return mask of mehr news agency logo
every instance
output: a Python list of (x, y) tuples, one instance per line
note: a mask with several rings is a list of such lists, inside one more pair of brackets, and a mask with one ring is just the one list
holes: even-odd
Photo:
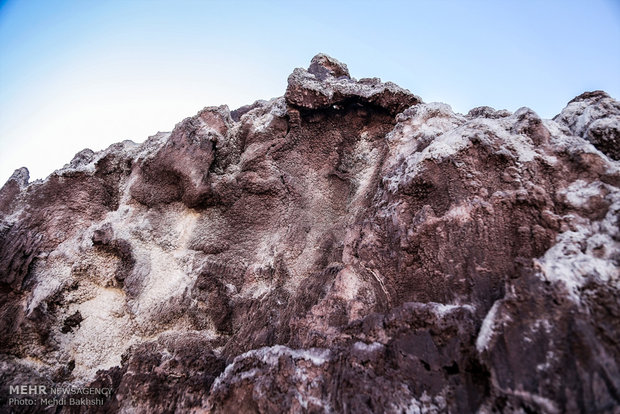
[(112, 394), (112, 388), (84, 387), (53, 387), (42, 385), (9, 385), (9, 397), (8, 402), (9, 406), (102, 406), (107, 398)]

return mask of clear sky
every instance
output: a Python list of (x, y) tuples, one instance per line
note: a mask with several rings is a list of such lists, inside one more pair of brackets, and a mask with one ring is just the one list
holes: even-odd
[(323, 51), (348, 64), (353, 77), (377, 77), (392, 81), (421, 96), (426, 102), (443, 101), (460, 113), (482, 104), (512, 110), (526, 105), (547, 119), (554, 116), (575, 96), (586, 90), (602, 89), (620, 99), (620, 0), (556, 1), (292, 1), (168, 1), (108, 0), (104, 1), (0, 0), (0, 186), (16, 168), (27, 165), (33, 178), (42, 178), (66, 163), (83, 147), (99, 150), (124, 139), (140, 142), (158, 131), (168, 131), (183, 118), (193, 115), (204, 106), (227, 104), (232, 109), (255, 100), (281, 96), (285, 90), (287, 77), (294, 67), (307, 67), (313, 55)]

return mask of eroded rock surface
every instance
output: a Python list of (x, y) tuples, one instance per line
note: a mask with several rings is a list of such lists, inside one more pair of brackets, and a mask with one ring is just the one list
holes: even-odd
[[(178, 124), (171, 133), (159, 133), (141, 144), (124, 141), (98, 153), (86, 150), (46, 179), (29, 183), (27, 169), (18, 170), (0, 190), (0, 401), (7, 410), (10, 384), (108, 387), (115, 390), (102, 407), (58, 407), (59, 411), (108, 412), (547, 412), (616, 412), (620, 402), (620, 169), (618, 147), (620, 104), (602, 91), (577, 96), (554, 120), (544, 120), (525, 107), (513, 113), (480, 106), (461, 116), (442, 103), (426, 103), (403, 88), (375, 79), (354, 80), (345, 64), (318, 54), (307, 69), (294, 70), (284, 97), (255, 103), (231, 112), (226, 106), (208, 108)], [(9, 407), (15, 411), (36, 412), (44, 408)]]

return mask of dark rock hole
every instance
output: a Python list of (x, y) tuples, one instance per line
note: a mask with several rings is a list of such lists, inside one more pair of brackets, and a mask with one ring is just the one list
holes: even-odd
[(76, 311), (75, 313), (64, 320), (63, 327), (61, 328), (61, 332), (63, 333), (67, 333), (71, 332), (74, 328), (79, 326), (83, 319), (79, 311)]
[(458, 364), (454, 361), (453, 362), (451, 365), (443, 367), (443, 371), (448, 375), (455, 375), (459, 374), (460, 371), (459, 370)]

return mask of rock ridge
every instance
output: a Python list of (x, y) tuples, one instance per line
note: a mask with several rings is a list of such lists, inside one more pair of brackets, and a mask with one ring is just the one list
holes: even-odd
[(57, 407), (57, 412), (390, 412), (616, 412), (620, 402), (620, 162), (620, 104), (602, 90), (576, 96), (553, 120), (542, 119), (528, 107), (512, 112), (482, 106), (460, 115), (444, 103), (431, 103), (388, 81), (352, 78), (346, 65), (321, 53), (304, 69), (294, 69), (283, 97), (258, 101), (232, 111), (226, 106), (209, 107), (139, 144), (125, 141), (98, 152), (84, 150), (44, 180), (29, 181), (28, 169), (18, 169), (0, 190), (0, 404), (2, 412), (44, 412), (45, 407), (9, 406), (9, 386), (20, 384), (111, 388), (113, 392), (100, 407)]

